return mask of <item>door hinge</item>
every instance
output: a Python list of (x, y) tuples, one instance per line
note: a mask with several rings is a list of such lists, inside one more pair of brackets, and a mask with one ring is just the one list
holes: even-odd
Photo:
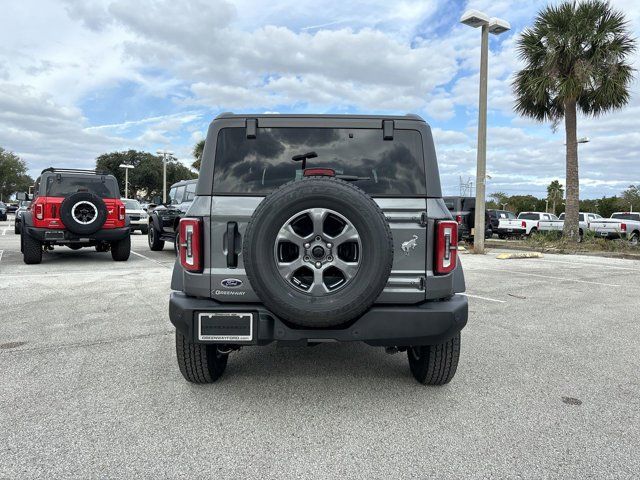
[(423, 212), (421, 212), (420, 219), (420, 224), (422, 227), (426, 227), (428, 223), (428, 219), (427, 212), (425, 211)]
[(425, 276), (421, 276), (419, 282), (419, 290), (423, 291), (426, 290), (426, 278)]

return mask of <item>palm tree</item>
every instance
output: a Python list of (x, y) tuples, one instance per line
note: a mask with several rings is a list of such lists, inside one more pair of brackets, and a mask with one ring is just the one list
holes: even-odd
[(562, 185), (558, 180), (553, 180), (547, 188), (547, 194), (548, 192), (547, 201), (552, 202), (553, 208), (553, 215), (557, 214), (556, 211), (556, 203), (562, 199), (564, 195), (564, 189)]
[(522, 115), (541, 121), (551, 121), (554, 128), (564, 119), (566, 142), (566, 202), (564, 235), (578, 241), (579, 185), (577, 139), (577, 110), (586, 115), (596, 116), (622, 107), (628, 103), (630, 96), (628, 88), (633, 76), (633, 70), (626, 60), (628, 56), (635, 48), (635, 41), (630, 35), (624, 15), (613, 9), (606, 0), (587, 0), (579, 3), (574, 1), (548, 6), (539, 13), (532, 27), (524, 30), (517, 43), (518, 54), (525, 63), (525, 67), (517, 73), (513, 82), (516, 99), (515, 110)]
[(200, 169), (203, 151), (204, 150), (205, 140), (203, 139), (196, 143), (193, 148), (192, 153), (193, 156), (196, 160), (192, 163), (192, 167), (197, 170), (199, 170)]

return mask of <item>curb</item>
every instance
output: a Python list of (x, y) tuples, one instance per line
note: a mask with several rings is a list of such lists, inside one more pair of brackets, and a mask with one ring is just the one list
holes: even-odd
[(511, 242), (509, 243), (505, 242), (485, 241), (485, 246), (491, 248), (497, 249), (512, 250), (546, 253), (564, 255), (578, 255), (598, 257), (636, 260), (640, 260), (640, 253), (613, 252), (599, 251), (560, 251), (550, 248), (537, 248), (526, 245), (520, 242)]
[(523, 253), (501, 253), (495, 257), (502, 260), (507, 259), (518, 259), (539, 258), (543, 258), (543, 254), (538, 252), (525, 252)]

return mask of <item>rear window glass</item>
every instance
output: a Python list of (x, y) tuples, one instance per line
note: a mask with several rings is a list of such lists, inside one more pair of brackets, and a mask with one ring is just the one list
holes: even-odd
[(518, 215), (518, 219), (531, 220), (539, 220), (539, 214), (535, 213), (522, 213)]
[(185, 196), (183, 200), (183, 201), (187, 202), (188, 201), (193, 201), (195, 197), (196, 185), (196, 183), (189, 183), (191, 184), (187, 184), (186, 189)]
[(102, 198), (119, 198), (117, 183), (115, 179), (111, 177), (93, 176), (59, 176), (54, 175), (46, 178), (46, 188), (45, 195), (52, 197), (65, 197), (78, 192), (87, 192), (92, 193)]
[(615, 213), (610, 217), (613, 219), (629, 220), (636, 221), (640, 221), (640, 214), (636, 213)]
[(289, 181), (302, 178), (301, 162), (294, 162), (291, 157), (315, 151), (318, 157), (307, 159), (306, 168), (318, 167), (335, 169), (337, 175), (347, 175), (361, 178), (353, 183), (368, 193), (374, 195), (426, 195), (422, 139), (420, 133), (414, 130), (395, 130), (393, 140), (383, 140), (382, 130), (376, 129), (288, 128), (258, 128), (256, 139), (247, 139), (245, 128), (224, 128), (219, 133), (217, 143), (214, 176), (214, 192), (225, 194), (267, 194)]
[(499, 211), (498, 214), (499, 218), (504, 219), (515, 219), (516, 217), (514, 213), (507, 211)]

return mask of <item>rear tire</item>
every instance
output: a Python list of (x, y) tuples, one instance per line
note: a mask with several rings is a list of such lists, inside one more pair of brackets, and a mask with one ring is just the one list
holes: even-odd
[(419, 382), (425, 385), (443, 385), (450, 382), (454, 376), (456, 372), (460, 354), (461, 334), (458, 334), (442, 344), (422, 346), (409, 347), (407, 351), (410, 369), (415, 379)]
[(176, 331), (176, 352), (178, 365), (181, 373), (188, 382), (199, 384), (212, 383), (219, 379), (223, 374), (226, 368), (228, 359), (228, 355), (222, 354), (218, 351), (218, 346), (214, 344), (197, 344), (189, 342), (185, 336)]
[(20, 224), (16, 223), (14, 226), (14, 234), (19, 234), (21, 233), (21, 229)]
[(21, 235), (21, 243), (23, 255), (23, 260), (25, 264), (40, 264), (42, 260), (42, 256), (43, 248), (42, 242), (35, 239), (26, 233)]
[(111, 243), (111, 253), (113, 261), (127, 261), (130, 255), (131, 245), (130, 235), (119, 241)]
[(632, 233), (630, 237), (629, 238), (629, 243), (633, 246), (638, 246), (639, 242), (639, 237), (637, 233)]
[(148, 230), (148, 242), (150, 250), (155, 251), (159, 251), (163, 250), (165, 242), (159, 238), (159, 233), (151, 223)]

